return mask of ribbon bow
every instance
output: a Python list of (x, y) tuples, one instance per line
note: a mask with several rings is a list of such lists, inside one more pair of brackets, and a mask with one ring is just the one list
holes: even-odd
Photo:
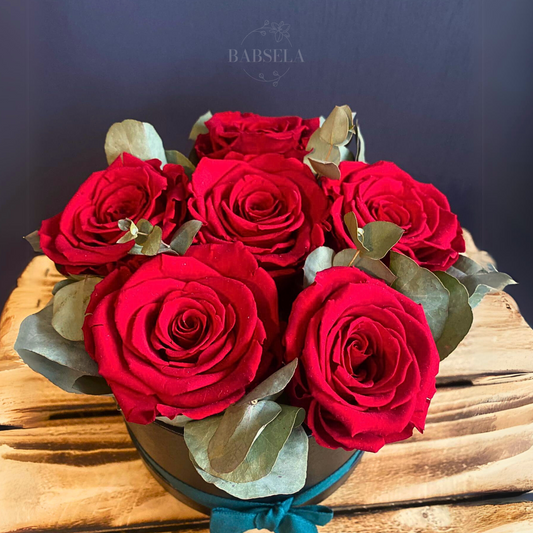
[(327, 507), (318, 505), (300, 506), (293, 506), (293, 497), (278, 503), (268, 504), (262, 504), (249, 508), (245, 511), (238, 511), (222, 507), (213, 508), (211, 515), (210, 529), (211, 533), (244, 533), (251, 529), (266, 529), (276, 533), (317, 533), (317, 525), (324, 526), (333, 519), (333, 511)]

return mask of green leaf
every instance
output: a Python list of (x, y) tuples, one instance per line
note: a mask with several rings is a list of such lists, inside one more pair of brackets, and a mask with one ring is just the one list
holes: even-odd
[(118, 226), (120, 230), (126, 232), (117, 242), (118, 245), (124, 243), (129, 242), (137, 237), (139, 229), (135, 223), (130, 219), (126, 218), (118, 220)]
[(142, 246), (142, 254), (149, 256), (154, 256), (159, 254), (162, 237), (162, 229), (158, 226), (154, 226), (152, 230), (146, 239), (146, 240)]
[(105, 151), (108, 164), (112, 164), (114, 160), (124, 152), (128, 153), (142, 160), (159, 159), (163, 165), (167, 163), (164, 147), (161, 139), (152, 125), (135, 120), (128, 119), (122, 122), (114, 123), (109, 130), (106, 136), (105, 145)]
[(448, 308), (448, 315), (443, 332), (436, 342), (441, 361), (453, 352), (466, 335), (470, 329), (473, 321), (473, 315), (472, 310), (469, 304), (469, 299), (467, 290), (456, 278), (444, 272), (435, 272), (435, 274), (450, 294), (450, 298)]
[(239, 405), (250, 403), (259, 400), (267, 399), (271, 400), (277, 398), (290, 382), (295, 372), (298, 365), (298, 357), (272, 374), (246, 395), (236, 404)]
[(70, 341), (59, 335), (52, 325), (53, 305), (49, 305), (39, 312), (29, 316), (22, 322), (14, 348), (26, 364), (35, 371), (41, 374), (57, 386), (68, 392), (91, 394), (110, 394), (111, 391), (104, 379), (98, 374), (98, 366), (85, 350), (84, 343)]
[(326, 246), (322, 246), (317, 248), (307, 256), (303, 269), (304, 280), (303, 284), (305, 289), (314, 282), (317, 273), (324, 270), (332, 267), (333, 265), (334, 250)]
[[(229, 407), (225, 412), (208, 446), (208, 456), (211, 467), (218, 473), (222, 474), (232, 472), (244, 461), (252, 445), (262, 430), (280, 414), (282, 409), (277, 403), (270, 401), (263, 401), (253, 404), (236, 404)], [(205, 470), (205, 466), (196, 459), (199, 465)]]
[(330, 145), (339, 145), (345, 143), (350, 133), (351, 125), (351, 112), (348, 106), (335, 106), (335, 107), (322, 125), (319, 130), (321, 139)]
[(190, 220), (182, 225), (173, 236), (170, 245), (170, 247), (180, 255), (185, 255), (186, 252), (191, 245), (195, 237), (199, 231), (202, 225), (202, 222), (195, 220)]
[(448, 315), (448, 309), (450, 298), (450, 294), (436, 275), (424, 268), (417, 265), (415, 261), (400, 253), (390, 252), (390, 270), (398, 277), (391, 287), (408, 297), (415, 302), (422, 305), (434, 339), (439, 339), (443, 333)]
[(309, 157), (309, 162), (312, 168), (318, 176), (324, 176), (331, 179), (338, 180), (341, 178), (339, 166), (335, 162), (329, 161), (320, 161)]
[(213, 484), (220, 489), (235, 497), (246, 500), (271, 496), (281, 494), (292, 494), (302, 489), (305, 484), (307, 473), (308, 451), (309, 440), (303, 428), (297, 427), (293, 431), (278, 456), (274, 466), (269, 474), (256, 481), (247, 483), (233, 483), (211, 475), (195, 465), (196, 469), (205, 481)]
[(24, 237), (24, 238), (32, 247), (34, 252), (39, 253), (43, 253), (43, 251), (40, 245), (40, 239), (38, 234), (38, 230), (36, 230), (31, 233)]
[(368, 258), (359, 254), (356, 258), (355, 255), (359, 252), (355, 249), (348, 248), (335, 255), (333, 261), (333, 266), (351, 266), (357, 268), (374, 277), (382, 280), (391, 285), (396, 279), (396, 277), (382, 261)]
[(343, 219), (348, 231), (350, 236), (354, 244), (361, 254), (368, 252), (368, 250), (365, 245), (363, 241), (363, 232), (359, 229), (358, 224), (357, 218), (354, 212), (349, 212), (344, 215)]
[(87, 277), (81, 281), (67, 284), (57, 291), (53, 300), (53, 313), (52, 326), (61, 336), (70, 341), (84, 341), (82, 328), (84, 321), (87, 307), (92, 293), (95, 287), (103, 278), (97, 277)]
[(168, 163), (181, 165), (185, 170), (194, 171), (196, 167), (185, 155), (178, 151), (174, 150), (166, 150), (165, 152)]
[(196, 122), (193, 126), (189, 135), (189, 139), (195, 141), (199, 134), (205, 134), (209, 132), (205, 124), (213, 115), (209, 110), (204, 115), (200, 116)]
[(60, 281), (55, 284), (52, 290), (52, 295), (55, 295), (59, 290), (68, 285), (76, 282), (81, 280), (79, 280), (71, 277), (67, 277), (67, 278)]
[(256, 481), (268, 475), (274, 466), (281, 450), (287, 441), (295, 425), (299, 426), (305, 418), (305, 413), (303, 409), (283, 404), (281, 413), (270, 423), (264, 428), (262, 432), (258, 435), (244, 461), (241, 462), (235, 470), (220, 475), (211, 460), (211, 465), (214, 471), (207, 470), (210, 474), (230, 482), (239, 483), (246, 483)]
[(459, 280), (467, 289), (469, 296), (469, 303), (472, 308), (476, 307), (481, 301), (484, 296), (489, 293), (503, 290), (506, 286), (518, 283), (512, 279), (509, 275), (498, 271), (494, 267), (489, 270), (484, 268), (471, 259), (461, 254), (455, 264), (447, 270), (447, 273)]
[(364, 247), (369, 251), (365, 251), (363, 255), (371, 259), (381, 259), (397, 244), (404, 232), (402, 228), (393, 223), (384, 221), (371, 222), (364, 226), (363, 231), (363, 241)]

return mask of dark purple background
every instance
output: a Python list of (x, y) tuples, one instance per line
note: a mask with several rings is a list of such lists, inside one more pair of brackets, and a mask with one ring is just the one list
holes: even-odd
[[(59, 212), (88, 174), (105, 166), (103, 147), (106, 131), (113, 122), (133, 118), (153, 123), (168, 147), (188, 152), (187, 134), (194, 120), (205, 111), (240, 110), (269, 115), (297, 114), (308, 117), (328, 113), (334, 104), (348, 104), (358, 113), (367, 144), (367, 161), (392, 160), (421, 181), (431, 181), (447, 195), (465, 227), (473, 233), (478, 245), (492, 252), (501, 267), (522, 283), (510, 289), (529, 321), (533, 320), (532, 240), (531, 199), (533, 191), (532, 109), (533, 3), (529, 0), (360, 0), (345, 1), (221, 0), (3, 0), (0, 6), (1, 115), (0, 120), (1, 173), (0, 206), (1, 253), (0, 306), (32, 254), (21, 236), (39, 227), (40, 221)], [(301, 50), (305, 63), (294, 65), (277, 87), (251, 80), (238, 65), (228, 63), (228, 48), (237, 48), (244, 36), (266, 20), (289, 23), (292, 46)]]

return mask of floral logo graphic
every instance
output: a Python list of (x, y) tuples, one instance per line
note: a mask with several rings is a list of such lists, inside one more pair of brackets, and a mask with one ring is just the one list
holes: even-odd
[(243, 38), (238, 49), (229, 49), (229, 63), (238, 63), (249, 77), (260, 82), (270, 84), (274, 87), (278, 85), (280, 80), (288, 73), (294, 63), (303, 63), (304, 59), (300, 49), (294, 49), (290, 38), (289, 30), (291, 26), (283, 21), (277, 22), (272, 22), (265, 20), (262, 26), (251, 31)]
[(288, 40), (290, 36), (288, 32), (291, 26), (282, 22), (278, 23), (272, 22), (270, 25), (269, 33), (274, 33), (276, 42), (281, 42), (285, 36)]

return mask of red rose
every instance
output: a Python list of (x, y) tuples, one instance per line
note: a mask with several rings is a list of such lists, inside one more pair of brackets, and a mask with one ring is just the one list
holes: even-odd
[(204, 224), (198, 235), (199, 241), (215, 243), (241, 241), (254, 255), (260, 264), (274, 276), (291, 273), (300, 268), (309, 252), (324, 243), (324, 228), (328, 214), (328, 201), (309, 168), (296, 159), (288, 159), (276, 154), (258, 156), (247, 156), (242, 160), (217, 160), (205, 158), (201, 160), (191, 179), (191, 197), (188, 203), (191, 216)]
[(161, 172), (159, 160), (143, 161), (125, 152), (122, 158), (118, 157), (106, 170), (94, 173), (84, 182), (69, 202), (63, 212), (43, 222), (39, 231), (40, 245), (45, 254), (69, 274), (89, 274), (104, 275), (111, 271), (119, 260), (126, 257), (134, 243), (115, 244), (124, 233), (117, 224), (120, 219), (129, 218), (136, 222), (143, 217), (153, 224), (162, 226), (164, 239), (170, 236), (183, 221), (186, 213), (186, 184), (188, 180), (181, 166), (168, 163)]
[(199, 158), (206, 157), (217, 159), (223, 159), (232, 151), (243, 155), (256, 154), (276, 153), (302, 160), (307, 153), (306, 146), (310, 137), (319, 126), (319, 118), (305, 119), (298, 117), (264, 117), (250, 113), (230, 112), (217, 113), (205, 123), (209, 133), (198, 135), (195, 146), (196, 152)]
[(220, 412), (240, 399), (250, 385), (271, 364), (270, 345), (278, 334), (277, 293), (273, 279), (257, 263), (241, 244), (192, 246), (184, 257), (161, 254), (149, 260), (133, 273), (126, 267), (118, 268), (97, 285), (89, 304), (83, 330), (87, 352), (98, 362), (99, 371), (109, 384), (127, 420), (136, 423), (148, 424), (160, 415), (173, 418), (178, 414), (200, 419)]
[(462, 234), (462, 230), (456, 215), (452, 213), (446, 196), (430, 184), (418, 182), (391, 162), (379, 162), (371, 165), (358, 162), (344, 162), (340, 165), (341, 179), (337, 181), (328, 179), (322, 181), (323, 189), (333, 198), (333, 205), (331, 209), (333, 232), (340, 248), (355, 247), (343, 224), (343, 217), (347, 212), (354, 211), (361, 226), (373, 221), (391, 221), (406, 231), (394, 249), (410, 257), (420, 265), (434, 271), (447, 269), (457, 260), (459, 253), (465, 251), (465, 244)]
[(369, 276), (354, 267), (334, 267), (318, 273), (315, 282), (301, 293), (295, 301), (284, 339), (287, 361), (300, 357), (298, 368), (290, 386), (291, 404), (303, 407), (307, 410), (307, 423), (318, 444), (330, 448), (358, 449), (375, 452), (385, 444), (408, 438), (415, 427), (423, 431), (430, 400), (435, 392), (435, 380), (439, 364), (439, 356), (423, 311), (422, 307), (384, 283)]

